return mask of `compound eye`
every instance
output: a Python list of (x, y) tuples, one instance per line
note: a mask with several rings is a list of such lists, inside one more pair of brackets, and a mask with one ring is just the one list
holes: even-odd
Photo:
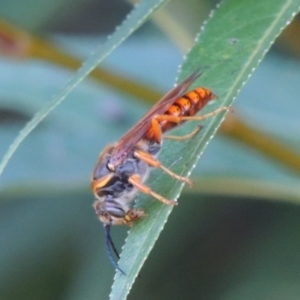
[(115, 207), (110, 207), (108, 208), (107, 208), (106, 212), (108, 213), (112, 216), (118, 218), (123, 218), (125, 217), (125, 213), (123, 209)]
[(93, 179), (96, 180), (105, 176), (110, 173), (107, 167), (107, 164), (106, 164), (102, 162), (98, 162), (95, 167), (94, 171), (93, 172)]

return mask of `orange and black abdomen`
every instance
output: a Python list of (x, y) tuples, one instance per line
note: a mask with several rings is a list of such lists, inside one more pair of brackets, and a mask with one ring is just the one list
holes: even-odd
[[(199, 87), (187, 93), (175, 101), (172, 105), (164, 114), (176, 116), (193, 116), (207, 104), (207, 102), (217, 97), (212, 93), (212, 91), (208, 89), (203, 87)], [(162, 132), (165, 132), (177, 126), (178, 124), (170, 122), (165, 121), (161, 121), (160, 124)]]

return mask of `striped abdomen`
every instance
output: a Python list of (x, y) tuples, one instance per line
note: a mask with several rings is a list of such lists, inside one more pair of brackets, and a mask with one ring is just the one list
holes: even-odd
[[(199, 87), (187, 93), (175, 101), (172, 105), (164, 114), (176, 116), (193, 116), (207, 104), (207, 102), (217, 97), (212, 93), (212, 91), (208, 89), (203, 87)], [(162, 132), (165, 132), (177, 126), (178, 124), (170, 122), (165, 121), (161, 121), (160, 124)]]

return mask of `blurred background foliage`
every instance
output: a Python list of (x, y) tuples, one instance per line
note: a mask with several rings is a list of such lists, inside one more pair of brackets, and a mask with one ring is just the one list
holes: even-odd
[[(196, 187), (181, 194), (179, 207), (175, 209), (131, 293), (129, 299), (273, 299), (299, 299), (300, 255), (299, 161), (299, 107), (300, 81), (299, 42), (300, 20), (297, 16), (283, 33), (241, 93), (234, 107), (235, 111), (222, 127), (218, 136), (212, 141), (192, 175)], [(99, 152), (106, 144), (118, 139), (146, 110), (165, 91), (171, 87), (183, 54), (190, 47), (201, 20), (206, 18), (217, 1), (194, 1), (184, 2), (178, 0), (170, 3), (157, 13), (152, 21), (143, 26), (105, 61), (103, 68), (96, 71), (30, 135), (13, 157), (1, 178), (0, 237), (0, 299), (107, 299), (114, 271), (106, 257), (102, 228), (91, 207), (93, 197), (89, 189), (89, 176)], [(131, 8), (130, 4), (122, 0), (56, 1), (18, 0), (0, 1), (1, 12), (0, 29), (0, 153), (2, 157), (20, 129), (44, 104), (66, 84), (73, 71), (125, 17)], [(123, 243), (127, 228), (114, 228), (113, 233), (119, 249)], [(172, 20), (181, 18), (181, 29), (174, 28)]]

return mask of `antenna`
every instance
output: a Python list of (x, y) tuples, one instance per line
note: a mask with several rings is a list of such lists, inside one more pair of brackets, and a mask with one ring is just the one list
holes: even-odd
[[(118, 252), (111, 237), (110, 232), (110, 228), (106, 230), (108, 230), (107, 236), (106, 234), (106, 238), (110, 239), (109, 240), (110, 245), (118, 259), (120, 259), (119, 253)], [(109, 226), (111, 226), (110, 224)]]
[(107, 224), (105, 225), (104, 226), (105, 232), (106, 248), (109, 259), (115, 269), (119, 270), (123, 275), (126, 275), (124, 271), (119, 267), (113, 256), (112, 249), (113, 251), (119, 260), (120, 257), (116, 248), (112, 240), (110, 233), (111, 224)]

